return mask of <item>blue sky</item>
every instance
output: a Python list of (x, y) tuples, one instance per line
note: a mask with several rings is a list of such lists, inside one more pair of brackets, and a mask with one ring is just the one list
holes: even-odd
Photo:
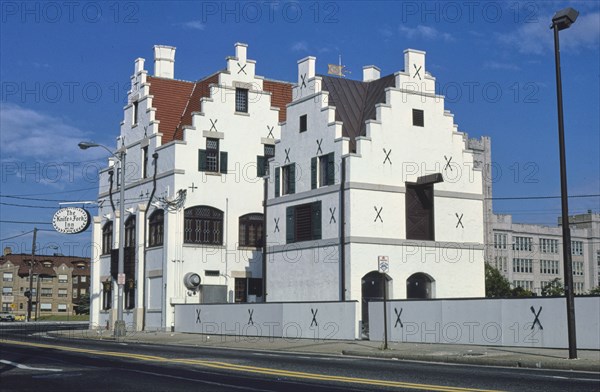
[[(437, 79), (439, 93), (447, 95), (446, 107), (453, 112), (458, 128), (473, 137), (491, 136), (494, 167), (494, 197), (560, 196), (553, 41), (549, 23), (554, 12), (570, 5), (580, 11), (579, 20), (569, 29), (561, 32), (562, 63), (569, 189), (571, 195), (600, 195), (600, 7), (598, 2), (536, 1), (487, 2), (357, 1), (292, 2), (276, 1), (240, 2), (22, 2), (2, 1), (0, 12), (0, 130), (2, 175), (0, 196), (0, 239), (8, 238), (33, 230), (34, 223), (8, 223), (14, 221), (49, 223), (59, 201), (96, 200), (96, 170), (105, 164), (106, 154), (101, 150), (78, 151), (77, 143), (82, 140), (92, 140), (114, 146), (135, 58), (146, 58), (146, 68), (152, 74), (153, 44), (177, 46), (175, 78), (194, 81), (223, 68), (237, 41), (249, 44), (249, 58), (257, 60), (257, 73), (271, 78), (295, 81), (297, 60), (310, 54), (317, 57), (317, 73), (327, 73), (327, 63), (337, 63), (340, 54), (350, 78), (361, 79), (363, 65), (376, 64), (384, 75), (403, 69), (403, 49), (413, 48), (427, 51), (427, 68)], [(560, 214), (560, 199), (493, 201), (496, 213), (512, 213), (514, 221), (553, 224)], [(53, 252), (52, 246), (59, 246), (62, 254), (85, 254), (91, 231), (71, 237), (54, 233), (49, 224), (34, 224), (44, 230), (37, 237), (43, 253)], [(570, 212), (600, 211), (600, 197), (570, 199)], [(19, 252), (31, 252), (31, 233), (1, 242)]]

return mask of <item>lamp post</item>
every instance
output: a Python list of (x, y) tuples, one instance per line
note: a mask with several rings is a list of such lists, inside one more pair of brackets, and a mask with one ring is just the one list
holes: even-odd
[(121, 171), (120, 180), (121, 178), (120, 189), (119, 220), (119, 238), (118, 261), (118, 277), (117, 281), (118, 287), (117, 318), (114, 325), (114, 336), (117, 337), (125, 336), (126, 331), (125, 324), (123, 317), (123, 295), (125, 279), (124, 274), (124, 227), (125, 205), (124, 201), (126, 172), (125, 174), (126, 160), (126, 150), (124, 144), (115, 154), (107, 147), (101, 144), (89, 142), (79, 142), (78, 147), (83, 150), (93, 147), (100, 147), (106, 150), (119, 161)]
[(568, 205), (567, 180), (564, 128), (562, 90), (560, 59), (559, 36), (559, 31), (569, 28), (577, 18), (580, 13), (572, 8), (566, 8), (555, 13), (552, 19), (552, 25), (549, 27), (553, 30), (554, 36), (555, 62), (556, 70), (557, 98), (560, 163), (562, 225), (563, 253), (565, 288), (567, 310), (567, 323), (568, 333), (569, 355), (569, 359), (577, 359), (577, 354), (576, 333), (574, 300), (573, 281), (571, 257), (571, 244), (569, 220)]

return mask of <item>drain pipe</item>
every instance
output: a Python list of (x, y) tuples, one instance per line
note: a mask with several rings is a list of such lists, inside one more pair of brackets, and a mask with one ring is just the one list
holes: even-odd
[(268, 177), (264, 177), (264, 184), (263, 217), (263, 221), (262, 236), (263, 240), (262, 249), (262, 284), (263, 302), (267, 302), (267, 209), (268, 187)]
[(340, 220), (340, 259), (341, 267), (340, 265), (341, 293), (341, 301), (345, 301), (346, 299), (345, 265), (345, 194), (346, 172), (346, 157), (342, 155), (341, 164), (340, 194)]

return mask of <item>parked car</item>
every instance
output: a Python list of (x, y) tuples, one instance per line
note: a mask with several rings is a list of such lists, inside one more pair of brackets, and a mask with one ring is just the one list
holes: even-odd
[(9, 313), (3, 312), (4, 313), (0, 313), (0, 321), (15, 321), (15, 316)]

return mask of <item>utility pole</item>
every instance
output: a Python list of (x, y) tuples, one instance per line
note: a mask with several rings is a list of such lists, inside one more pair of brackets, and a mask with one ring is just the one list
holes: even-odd
[(33, 279), (32, 281), (33, 273), (33, 268), (35, 261), (36, 242), (37, 234), (38, 229), (34, 227), (33, 231), (32, 252), (32, 256), (30, 261), (29, 272), (29, 294), (28, 298), (27, 319), (28, 323), (31, 321), (32, 301), (32, 289)]

